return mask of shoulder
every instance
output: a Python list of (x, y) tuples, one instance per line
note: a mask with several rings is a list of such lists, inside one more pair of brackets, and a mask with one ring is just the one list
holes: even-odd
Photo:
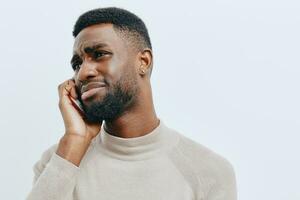
[(185, 163), (186, 162), (193, 163), (193, 166), (200, 170), (205, 170), (222, 171), (222, 169), (227, 170), (232, 170), (233, 168), (232, 164), (225, 157), (204, 145), (197, 142), (197, 141), (193, 140), (182, 134), (172, 129), (172, 130), (174, 134), (175, 132), (178, 137), (178, 141), (174, 152), (178, 158), (179, 159), (183, 159)]
[(225, 157), (204, 145), (197, 142), (181, 134), (180, 135), (180, 139), (177, 147), (181, 154), (189, 161), (194, 163), (195, 165), (204, 169), (206, 168), (207, 169), (215, 171), (219, 171), (223, 169), (225, 170), (229, 170), (233, 169), (233, 167), (231, 163)]
[(234, 167), (226, 158), (207, 147), (179, 133), (179, 141), (173, 154), (173, 159), (177, 160), (177, 165), (184, 170), (180, 171), (190, 171), (191, 176), (195, 176), (194, 180), (197, 184), (196, 188), (202, 188), (203, 190), (200, 196), (207, 196), (211, 193), (215, 193), (218, 189), (218, 195), (222, 194), (226, 200), (225, 196), (230, 196), (234, 199), (236, 187)]

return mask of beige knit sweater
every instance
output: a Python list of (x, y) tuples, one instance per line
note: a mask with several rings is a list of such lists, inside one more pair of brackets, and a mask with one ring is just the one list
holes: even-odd
[(229, 161), (206, 147), (186, 137), (167, 126), (161, 119), (160, 124), (150, 133), (140, 137), (132, 138), (122, 138), (111, 135), (104, 130), (103, 125), (100, 132), (93, 140), (83, 159), (78, 167), (66, 160), (56, 154), (57, 143), (44, 152), (41, 158), (34, 166), (34, 173), (35, 175), (32, 188), (26, 200), (237, 200), (236, 182), (233, 168)]

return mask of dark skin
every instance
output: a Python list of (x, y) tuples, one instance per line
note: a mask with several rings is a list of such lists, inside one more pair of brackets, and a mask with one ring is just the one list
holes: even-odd
[[(159, 120), (156, 115), (153, 102), (150, 80), (150, 70), (152, 66), (152, 51), (147, 48), (139, 48), (131, 44), (118, 34), (111, 24), (101, 24), (88, 27), (82, 30), (75, 39), (73, 50), (74, 54), (72, 60), (73, 65), (76, 69), (74, 74), (75, 86), (77, 89), (77, 95), (81, 96), (80, 89), (82, 83), (88, 83), (94, 81), (105, 81), (109, 84), (105, 90), (102, 90), (91, 98), (82, 101), (87, 107), (93, 101), (101, 101), (106, 93), (114, 83), (122, 77), (127, 76), (128, 80), (137, 80), (134, 83), (138, 87), (138, 91), (135, 103), (127, 110), (115, 119), (110, 121), (105, 121), (105, 129), (106, 131), (119, 137), (128, 138), (142, 136), (150, 132), (158, 126)], [(126, 90), (134, 87), (133, 82), (128, 81), (124, 81), (122, 87)], [(144, 70), (145, 74), (141, 71)], [(78, 64), (80, 62), (80, 68)]]
[[(100, 131), (102, 125), (103, 119), (105, 119), (105, 130), (110, 133), (116, 136), (126, 138), (138, 137), (148, 134), (159, 125), (159, 120), (156, 115), (153, 103), (150, 80), (150, 70), (152, 66), (152, 51), (147, 48), (137, 48), (129, 43), (117, 33), (111, 24), (100, 24), (98, 25), (90, 26), (82, 30), (75, 39), (74, 48), (74, 54), (72, 60), (72, 64), (75, 70), (73, 78), (67, 80), (58, 85), (59, 101), (59, 108), (64, 122), (65, 132), (63, 136), (60, 140), (56, 152), (59, 156), (69, 161), (75, 165), (79, 166), (92, 140)], [(119, 112), (112, 118), (104, 118), (103, 109), (97, 110), (99, 103), (105, 102), (107, 96), (113, 95), (108, 102), (118, 96), (112, 91), (120, 91), (121, 88), (122, 93), (122, 97), (129, 92), (133, 93), (134, 99), (128, 103), (120, 104), (124, 109)], [(85, 98), (81, 91), (83, 85), (101, 83), (106, 83), (104, 88), (88, 91), (97, 91), (91, 96)], [(81, 100), (85, 109), (85, 117), (77, 110), (72, 102), (71, 98)], [(86, 116), (94, 116), (86, 111), (91, 111), (96, 113), (94, 120), (87, 120)], [(110, 107), (108, 107), (108, 116), (110, 115)], [(120, 102), (118, 97), (116, 102)], [(100, 107), (105, 109), (107, 107)], [(105, 103), (105, 106), (109, 105)]]

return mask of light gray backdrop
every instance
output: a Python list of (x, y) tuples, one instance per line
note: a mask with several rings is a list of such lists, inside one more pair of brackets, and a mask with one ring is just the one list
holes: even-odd
[(11, 0), (1, 3), (0, 22), (1, 35), (0, 39), (1, 73), (0, 83), (1, 89), (1, 138), (0, 142), (1, 162), (0, 181), (1, 199), (24, 199), (30, 190), (33, 176), (32, 167), (45, 149), (57, 142), (64, 132), (64, 127), (59, 111), (57, 85), (73, 75), (69, 62), (71, 56), (73, 40), (71, 33), (74, 22), (81, 13), (89, 9), (102, 6), (117, 6), (131, 10), (143, 19), (148, 27), (154, 48), (154, 67), (152, 81), (155, 103), (158, 115), (170, 126), (227, 158), (234, 166), (237, 178), (239, 200), (300, 200), (299, 184), (300, 176), (299, 140), (300, 122), (299, 68), (300, 2), (295, 0), (258, 0), (170, 1), (142, 1), (138, 0), (124, 1), (61, 1), (57, 0), (47, 1), (30, 0), (24, 1)]

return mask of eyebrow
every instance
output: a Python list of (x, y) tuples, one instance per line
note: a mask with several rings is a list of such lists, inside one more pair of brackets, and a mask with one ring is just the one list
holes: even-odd
[(104, 43), (96, 43), (91, 46), (88, 46), (84, 48), (84, 50), (87, 54), (89, 51), (90, 50), (95, 50), (101, 48), (107, 47), (108, 45)]
[[(87, 54), (89, 54), (100, 48), (103, 48), (108, 46), (107, 44), (100, 42), (96, 42), (98, 43), (95, 43), (90, 46), (88, 46), (84, 47), (84, 52)], [(74, 53), (72, 57), (70, 63), (71, 61), (71, 64), (75, 62), (76, 60), (80, 58), (79, 54), (75, 52)]]

